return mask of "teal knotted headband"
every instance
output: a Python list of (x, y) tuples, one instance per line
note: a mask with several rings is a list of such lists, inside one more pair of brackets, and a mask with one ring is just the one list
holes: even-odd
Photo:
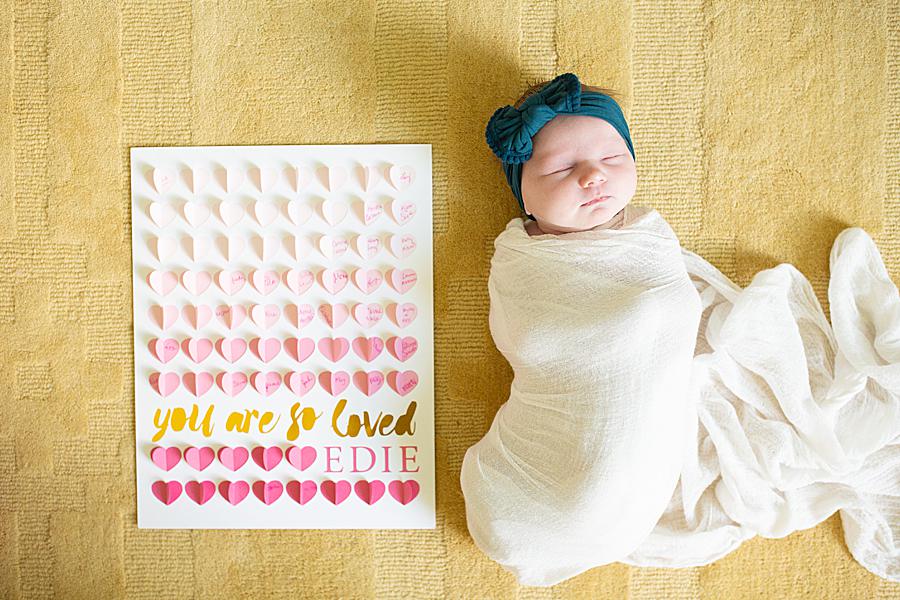
[(532, 156), (532, 138), (541, 128), (558, 114), (586, 115), (600, 118), (610, 123), (625, 141), (631, 154), (635, 156), (626, 120), (617, 102), (608, 95), (588, 90), (582, 91), (578, 77), (572, 73), (564, 73), (555, 78), (525, 100), (518, 109), (510, 105), (497, 109), (488, 122), (485, 133), (487, 144), (500, 159), (509, 185), (521, 208), (525, 211), (521, 190), (522, 165)]

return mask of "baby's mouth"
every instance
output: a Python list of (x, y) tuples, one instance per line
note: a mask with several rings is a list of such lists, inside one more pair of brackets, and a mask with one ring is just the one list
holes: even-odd
[(582, 204), (583, 207), (590, 206), (601, 202), (605, 202), (609, 200), (612, 196), (600, 196)]

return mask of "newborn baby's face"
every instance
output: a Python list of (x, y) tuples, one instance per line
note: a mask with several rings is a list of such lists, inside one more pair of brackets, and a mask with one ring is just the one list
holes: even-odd
[[(635, 193), (637, 182), (636, 165), (625, 141), (611, 124), (599, 118), (585, 115), (558, 115), (541, 128), (533, 138), (533, 155), (523, 164), (521, 186), (522, 196), (526, 211), (534, 217), (541, 231), (554, 234), (587, 230), (607, 222), (629, 203)], [(599, 196), (610, 196), (598, 202), (590, 201)]]

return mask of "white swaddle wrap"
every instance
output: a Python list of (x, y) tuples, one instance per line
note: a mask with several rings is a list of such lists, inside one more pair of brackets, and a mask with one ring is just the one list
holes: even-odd
[(860, 564), (881, 577), (900, 581), (900, 299), (871, 238), (860, 228), (845, 229), (832, 249), (829, 300), (834, 326), (832, 330), (807, 280), (788, 263), (761, 271), (743, 291), (702, 258), (684, 248), (658, 211), (648, 209), (620, 229), (600, 229), (557, 236), (529, 236), (518, 217), (496, 238), (489, 280), (491, 334), (515, 372), (510, 393), (484, 437), (466, 452), (460, 473), (469, 530), (477, 546), (526, 585), (549, 586), (599, 565), (617, 561), (632, 565), (679, 567), (709, 564), (753, 536), (778, 537), (813, 526), (840, 510), (847, 546)]

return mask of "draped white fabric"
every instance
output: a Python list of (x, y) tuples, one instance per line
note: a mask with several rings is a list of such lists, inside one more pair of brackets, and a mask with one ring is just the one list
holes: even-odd
[(742, 290), (701, 257), (683, 248), (659, 212), (649, 209), (621, 228), (529, 237), (520, 218), (513, 219), (496, 239), (489, 280), (491, 335), (515, 373), (508, 397), (484, 437), (466, 451), (460, 475), (469, 530), (477, 546), (526, 585), (550, 586), (598, 565), (617, 562), (641, 566), (682, 567), (712, 563), (753, 536), (780, 537), (817, 525), (839, 509), (848, 548), (859, 564), (882, 577), (900, 582), (900, 299), (873, 241), (861, 228), (847, 228), (838, 235), (832, 248), (829, 293), (832, 329), (807, 279), (788, 263), (762, 271)]

